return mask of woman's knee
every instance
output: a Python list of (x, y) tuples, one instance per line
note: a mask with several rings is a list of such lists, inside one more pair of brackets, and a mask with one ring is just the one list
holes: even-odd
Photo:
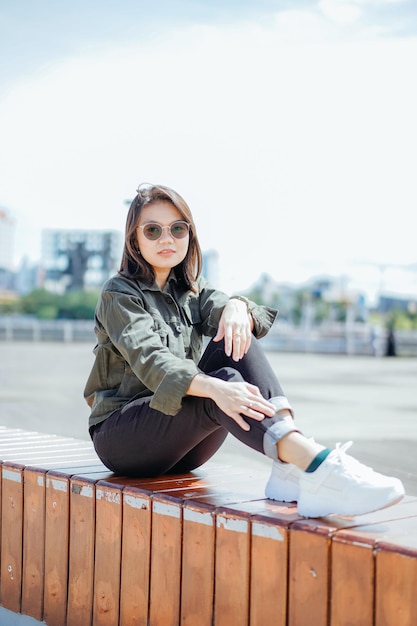
[(213, 372), (210, 372), (208, 375), (215, 377), (228, 382), (243, 382), (244, 379), (241, 373), (236, 369), (229, 366), (225, 366)]

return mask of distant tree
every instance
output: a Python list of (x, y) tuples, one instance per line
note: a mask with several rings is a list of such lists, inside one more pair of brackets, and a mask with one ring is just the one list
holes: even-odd
[(371, 316), (370, 321), (375, 325), (387, 328), (388, 330), (391, 328), (397, 330), (417, 330), (417, 314), (413, 311), (407, 311), (396, 309), (392, 309), (389, 313), (383, 314), (374, 311)]
[(19, 311), (24, 314), (36, 316), (41, 319), (93, 319), (98, 296), (98, 291), (89, 291), (87, 290), (73, 291), (62, 295), (51, 292), (45, 289), (36, 289), (21, 298), (19, 305)]
[(18, 313), (20, 308), (20, 299), (16, 296), (11, 296), (2, 294), (0, 297), (0, 314), (7, 315)]
[(338, 322), (346, 322), (347, 314), (347, 306), (345, 302), (343, 301), (337, 301), (333, 303), (333, 308), (335, 315), (335, 320)]
[(99, 292), (90, 290), (80, 290), (78, 291), (71, 291), (63, 295), (59, 307), (58, 317), (62, 319), (93, 319)]
[(37, 288), (21, 298), (20, 309), (22, 313), (35, 316), (44, 319), (54, 319), (57, 317), (59, 308), (59, 301), (60, 297), (59, 295), (42, 288)]
[(397, 309), (393, 309), (386, 315), (385, 320), (385, 325), (388, 330), (410, 330), (417, 329), (417, 317), (416, 313), (412, 312), (404, 311)]
[(321, 298), (317, 298), (314, 304), (314, 319), (315, 323), (319, 324), (324, 321), (329, 319), (330, 311), (330, 303), (326, 302)]

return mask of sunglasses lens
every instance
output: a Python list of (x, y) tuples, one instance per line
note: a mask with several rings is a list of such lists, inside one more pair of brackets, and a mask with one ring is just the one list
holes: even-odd
[(179, 239), (186, 237), (189, 231), (189, 226), (187, 222), (183, 221), (177, 221), (168, 226), (163, 227), (157, 223), (149, 223), (141, 226), (144, 235), (147, 239), (155, 241), (161, 237), (163, 230), (169, 230), (172, 237)]
[(188, 233), (189, 230), (187, 222), (179, 221), (175, 222), (171, 225), (170, 229), (172, 236), (178, 239), (184, 238)]
[(162, 233), (162, 229), (160, 225), (155, 223), (150, 223), (145, 225), (143, 229), (143, 233), (147, 239), (152, 240), (156, 240), (160, 237)]

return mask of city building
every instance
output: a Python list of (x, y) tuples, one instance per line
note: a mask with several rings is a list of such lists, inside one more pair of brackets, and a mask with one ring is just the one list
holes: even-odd
[(396, 295), (381, 295), (378, 304), (377, 308), (378, 312), (384, 314), (388, 313), (393, 310), (398, 311), (415, 314), (417, 311), (417, 296), (413, 297), (400, 296)]
[(3, 207), (0, 207), (0, 269), (13, 271), (14, 249), (15, 221), (10, 212)]
[(84, 230), (55, 230), (47, 229), (42, 232), (41, 263), (43, 274), (43, 285), (46, 289), (60, 293), (85, 289), (100, 288), (107, 278), (117, 271), (120, 262), (122, 250), (122, 233), (118, 231)]
[(15, 221), (10, 213), (5, 207), (0, 207), (0, 290), (3, 294), (3, 295), (13, 291), (14, 279), (13, 266), (14, 254)]
[(218, 287), (219, 276), (218, 257), (218, 252), (215, 250), (202, 251), (203, 263), (202, 274), (209, 282), (212, 286)]
[(30, 262), (27, 257), (23, 257), (15, 274), (14, 283), (14, 288), (17, 293), (21, 295), (27, 294), (42, 284), (41, 278), (43, 274), (39, 265), (39, 261), (35, 263)]

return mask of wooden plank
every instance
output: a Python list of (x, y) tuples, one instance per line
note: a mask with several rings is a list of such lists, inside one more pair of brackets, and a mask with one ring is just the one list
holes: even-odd
[(180, 610), (181, 549), (182, 521), (181, 500), (165, 494), (158, 494), (153, 497), (152, 506), (151, 570), (149, 623), (153, 626), (178, 626)]
[(43, 469), (68, 466), (75, 464), (102, 465), (95, 452), (92, 442), (54, 435), (24, 431), (18, 429), (0, 433), (0, 459), (7, 460), (26, 465), (34, 465)]
[(374, 577), (375, 563), (372, 542), (361, 541), (342, 541), (335, 535), (332, 542), (331, 557), (331, 580), (330, 603), (331, 618), (330, 622), (332, 626), (344, 626), (348, 624), (361, 624), (361, 626), (373, 626), (374, 620)]
[(68, 572), (69, 511), (69, 476), (56, 471), (51, 471), (46, 474), (45, 515), (45, 576), (44, 599), (44, 619), (49, 626), (62, 626), (66, 619)]
[[(65, 458), (59, 457), (52, 457), (47, 460), (42, 460), (42, 467), (48, 470), (59, 470), (69, 475), (84, 472), (87, 466), (93, 467), (97, 461), (92, 455), (86, 455), (84, 456), (75, 454), (70, 457)], [(34, 465), (39, 461), (35, 460), (29, 464)]]
[(214, 626), (247, 626), (249, 611), (249, 582), (250, 560), (250, 548), (249, 515), (245, 513), (221, 508), (216, 513), (215, 577)]
[[(259, 623), (266, 624), (286, 624), (287, 613), (288, 544), (291, 525), (301, 519), (294, 504), (262, 499), (264, 500), (240, 501), (228, 505), (228, 509), (249, 514), (252, 527), (251, 552), (250, 613), (250, 623), (255, 625)], [(253, 526), (254, 522), (263, 526), (255, 528), (255, 534)], [(271, 528), (264, 527), (266, 523)]]
[(21, 447), (29, 444), (35, 444), (39, 442), (44, 442), (59, 438), (58, 436), (49, 434), (35, 432), (33, 431), (26, 431), (19, 429), (8, 429), (7, 432), (0, 432), (0, 450), (7, 449), (7, 446), (12, 445), (19, 444)]
[[(371, 550), (376, 562), (373, 587), (375, 622), (376, 626), (392, 624), (396, 626), (417, 623), (417, 603), (412, 592), (413, 576), (415, 582), (417, 551), (417, 503), (410, 500), (395, 506), (369, 515), (356, 518), (356, 523), (352, 527), (337, 531), (333, 544), (350, 542), (357, 547), (358, 556), (355, 575), (360, 581), (371, 568), (364, 558), (364, 546)], [(344, 593), (342, 597), (344, 600), (339, 607), (340, 599), (336, 594), (332, 602), (335, 614), (345, 612), (345, 618), (352, 618), (360, 613), (360, 608), (356, 604), (371, 604), (371, 592), (365, 578), (360, 584), (361, 588), (355, 596), (355, 607), (349, 607)], [(348, 575), (347, 568), (353, 569), (350, 556), (340, 563), (333, 560), (332, 567), (332, 577), (341, 581)], [(362, 520), (369, 523), (360, 525)], [(363, 606), (361, 611), (366, 614)], [(411, 619), (412, 614), (416, 619)]]
[(286, 626), (287, 614), (287, 587), (288, 565), (289, 529), (271, 519), (259, 515), (251, 518), (251, 565), (250, 588), (250, 624), (274, 624), (274, 626)]
[[(380, 545), (392, 541), (397, 537), (406, 536), (409, 547), (411, 538), (417, 532), (417, 504), (410, 499), (397, 505), (369, 514), (350, 519), (345, 528), (340, 528), (335, 532), (332, 543), (331, 602), (331, 625), (341, 626), (347, 623), (362, 623), (366, 626), (374, 624), (375, 600), (381, 602), (381, 584), (384, 596), (381, 603), (388, 603), (386, 594), (391, 584), (391, 572), (386, 572), (389, 583), (384, 585), (384, 570), (379, 568), (378, 578), (375, 573), (375, 563)], [(392, 623), (399, 624), (396, 616)], [(401, 578), (401, 567), (397, 573)], [(392, 601), (391, 606), (396, 604)], [(375, 623), (379, 625), (378, 619)]]
[[(228, 497), (228, 502), (235, 497), (241, 500), (264, 499), (263, 491), (264, 471), (245, 475), (245, 480), (242, 480), (242, 468), (221, 465), (212, 467), (209, 475), (206, 470), (202, 471), (197, 470), (188, 474), (170, 475), (154, 478), (123, 478), (124, 485), (152, 491), (152, 493), (165, 493), (188, 499), (194, 499), (194, 495), (198, 499), (205, 495), (209, 497), (215, 494)], [(116, 485), (120, 481), (120, 477), (115, 476), (107, 481), (111, 483), (115, 481)]]
[(94, 566), (95, 534), (95, 480), (76, 476), (70, 479), (70, 515), (69, 538), (69, 564), (68, 589), (67, 626), (90, 625), (92, 620)]
[[(350, 543), (374, 545), (376, 541), (392, 522), (415, 515), (415, 498), (405, 498), (398, 504), (366, 515), (351, 517), (331, 516), (319, 519), (306, 519), (297, 521), (291, 526), (290, 535), (289, 609), (289, 617), (288, 626), (299, 626), (307, 623), (313, 614), (315, 618), (315, 626), (325, 626), (330, 618), (329, 609), (331, 599), (333, 615), (342, 615), (344, 609), (336, 607), (339, 600), (346, 607), (346, 598), (339, 593), (332, 597), (329, 578), (331, 563), (330, 543), (335, 540)], [(346, 579), (343, 573), (343, 562), (332, 571), (332, 584), (335, 590), (340, 589)], [(364, 553), (352, 551), (352, 559), (362, 556), (369, 565)], [(340, 582), (336, 574), (340, 571), (342, 578)], [(364, 605), (369, 604), (369, 600), (363, 599)], [(369, 576), (369, 569), (364, 578)], [(335, 558), (339, 555), (336, 551)]]
[(154, 478), (145, 478), (125, 477), (121, 478), (120, 476), (114, 475), (106, 481), (110, 484), (119, 484), (122, 479), (124, 487), (129, 487), (154, 493), (162, 492), (167, 493), (177, 490), (191, 489), (198, 488), (201, 484), (205, 485), (205, 479), (198, 476), (193, 473), (186, 474), (162, 476)]
[(100, 474), (100, 479), (106, 479), (114, 474), (102, 464), (97, 464), (91, 461), (86, 463), (84, 462), (80, 465), (76, 465), (65, 467), (65, 471), (73, 475), (79, 475), (83, 476), (87, 475), (96, 474), (96, 475)]
[(92, 458), (98, 460), (92, 445), (88, 442), (79, 441), (61, 437), (48, 437), (47, 439), (43, 438), (30, 439), (22, 438), (10, 439), (0, 444), (0, 458), (20, 463), (26, 465), (32, 465), (36, 463), (38, 466), (43, 468), (43, 463), (50, 459)]
[(130, 626), (146, 626), (148, 622), (151, 538), (151, 512), (152, 504), (149, 492), (142, 491), (133, 487), (126, 487), (123, 491), (123, 519), (121, 573), (120, 606), (120, 623)]
[(211, 626), (213, 622), (214, 578), (215, 521), (214, 510), (210, 505), (189, 501), (184, 503), (183, 514), (183, 543), (181, 593), (181, 626)]
[(13, 463), (2, 463), (2, 505), (1, 528), (1, 572), (0, 593), (1, 603), (3, 607), (18, 614), (21, 609), (22, 556), (23, 547), (23, 467)]
[(116, 626), (119, 622), (119, 608), (121, 561), (122, 513), (122, 493), (123, 485), (110, 484), (106, 481), (99, 481), (96, 485), (96, 529), (95, 552), (94, 585), (93, 612), (93, 626)]
[(92, 461), (97, 461), (95, 453), (88, 449), (79, 449), (71, 447), (66, 449), (39, 450), (11, 453), (6, 456), (8, 460), (28, 466), (28, 465), (51, 469), (56, 466), (66, 466), (71, 467), (71, 464), (75, 464), (79, 463), (88, 464)]
[[(399, 546), (378, 547), (376, 558), (376, 589), (375, 612), (375, 626), (408, 626), (417, 624), (417, 600), (416, 596), (417, 582), (417, 547), (412, 554), (409, 548), (403, 551)], [(416, 533), (417, 518), (416, 518), (413, 532)], [(411, 539), (409, 534), (404, 540)], [(416, 541), (416, 534), (414, 534), (414, 541)]]
[(45, 570), (45, 491), (46, 477), (44, 469), (24, 468), (24, 508), (23, 531), (23, 566), (22, 589), (22, 613), (42, 621), (43, 615), (44, 582)]
[(179, 497), (183, 497), (184, 499), (206, 503), (216, 507), (229, 506), (239, 503), (256, 501), (261, 502), (264, 500), (263, 491), (260, 487), (265, 481), (262, 473), (245, 477), (243, 481), (242, 477), (242, 473), (231, 473), (228, 477), (227, 472), (223, 471), (219, 474), (212, 477), (182, 491), (177, 490), (168, 493), (174, 493)]
[(314, 618), (314, 626), (327, 626), (328, 620), (328, 604), (330, 540), (330, 533), (326, 526), (321, 527), (319, 522), (309, 525), (299, 520), (292, 525), (290, 533), (289, 583), (288, 606), (288, 626), (304, 626), (311, 623)]
[(13, 455), (18, 454), (22, 455), (27, 454), (38, 453), (43, 451), (47, 452), (57, 450), (74, 449), (78, 448), (84, 450), (89, 450), (93, 449), (92, 445), (88, 442), (73, 440), (64, 437), (50, 436), (43, 436), (45, 437), (17, 438), (9, 439), (0, 443), (0, 454), (8, 454)]

